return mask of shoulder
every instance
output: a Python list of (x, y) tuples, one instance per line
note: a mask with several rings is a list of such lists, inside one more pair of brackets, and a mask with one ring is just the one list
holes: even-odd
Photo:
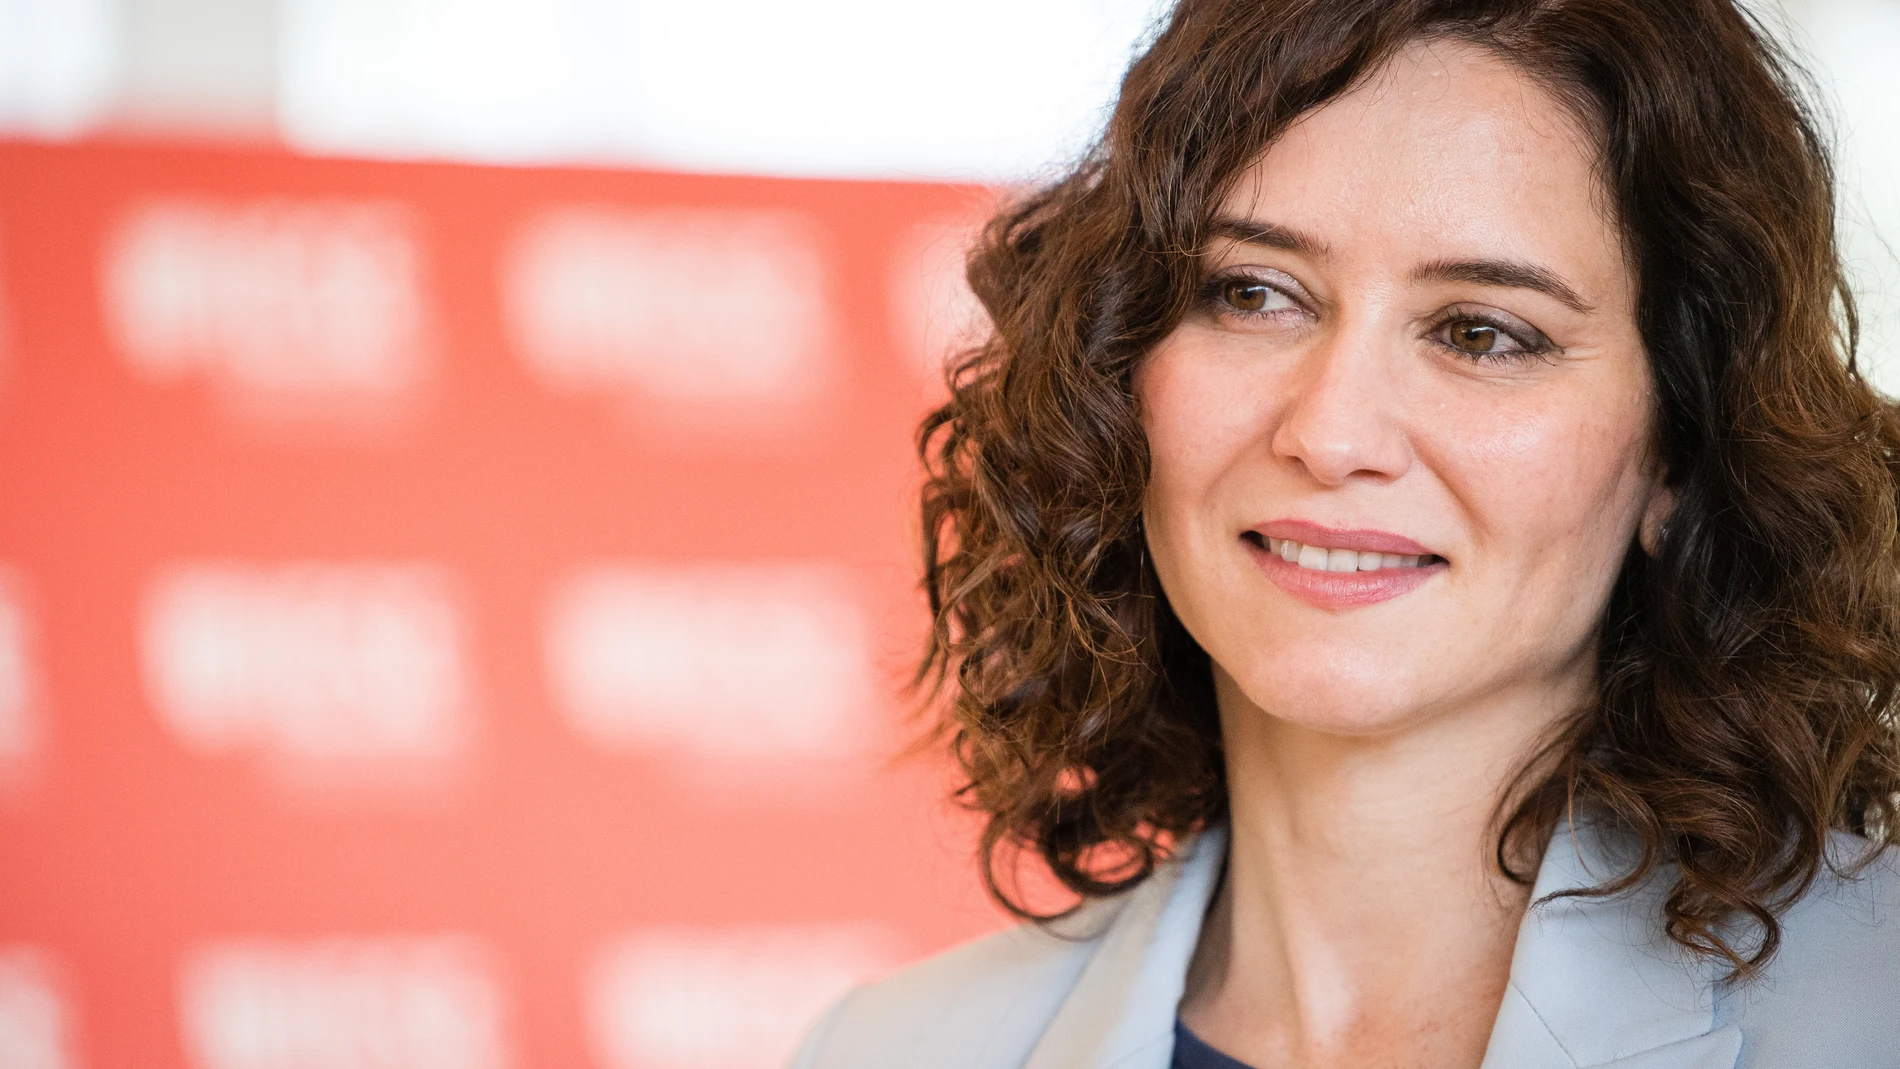
[(1900, 848), (1890, 847), (1870, 855), (1871, 844), (1855, 836), (1837, 832), (1829, 843), (1832, 855), (1845, 865), (1866, 857), (1866, 864), (1843, 875), (1825, 870), (1810, 889), (1781, 915), (1782, 941), (1779, 950), (1757, 978), (1739, 984), (1724, 1000), (1747, 1037), (1742, 1066), (1815, 1065), (1817, 1055), (1850, 1059), (1837, 1064), (1868, 1064), (1852, 1058), (1891, 1057), (1900, 1046), (1900, 1026), (1894, 1025), (1893, 1007), (1900, 1004)]
[(854, 989), (832, 1007), (810, 1031), (792, 1065), (794, 1069), (882, 1069), (899, 1064), (914, 1069), (1014, 1066), (1023, 1062), (1078, 979), (1125, 900), (1121, 897), (1093, 902), (1056, 926), (1025, 924), (961, 945), (911, 966), (883, 980)]
[[(1762, 976), (1764, 988), (1786, 994), (1839, 989), (1881, 993), (1890, 1006), (1900, 998), (1900, 848), (1889, 847), (1874, 853), (1868, 840), (1838, 832), (1831, 837), (1830, 854), (1846, 868), (1845, 876), (1825, 869), (1814, 885), (1782, 914), (1783, 945)], [(1852, 864), (1863, 859), (1866, 863), (1855, 869)]]
[(814, 1026), (792, 1063), (794, 1069), (1016, 1069), (1034, 1056), (1049, 1066), (1078, 1064), (1077, 1051), (1132, 1051), (1171, 1031), (1182, 980), (1226, 854), (1224, 829), (1212, 828), (1195, 835), (1143, 880), (1116, 895), (1091, 901), (1066, 919), (1047, 925), (1026, 925), (958, 947), (847, 995)]

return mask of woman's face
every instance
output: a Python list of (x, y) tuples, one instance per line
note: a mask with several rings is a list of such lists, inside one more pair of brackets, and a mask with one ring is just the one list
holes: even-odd
[(1270, 147), (1219, 206), (1200, 305), (1143, 363), (1135, 382), (1153, 463), (1144, 509), (1149, 549), (1171, 605), (1214, 662), (1225, 705), (1236, 693), (1273, 716), (1332, 734), (1378, 735), (1481, 707), (1511, 715), (1556, 715), (1589, 693), (1597, 629), (1617, 570), (1640, 523), (1659, 520), (1667, 501), (1651, 453), (1651, 378), (1634, 314), (1635, 282), (1593, 164), (1593, 145), (1566, 108), (1508, 64), (1468, 45), (1414, 44), (1363, 86), (1304, 116)]

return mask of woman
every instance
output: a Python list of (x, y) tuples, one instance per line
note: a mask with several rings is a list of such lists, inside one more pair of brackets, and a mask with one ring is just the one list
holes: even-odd
[(1037, 910), (1003, 879), (1011, 845), (1024, 847), (1084, 903), (1070, 914), (970, 944), (845, 998), (814, 1029), (796, 1063), (808, 1067), (1479, 1067), (1502, 1069), (1900, 1066), (1900, 746), (1895, 717), (1900, 651), (1894, 460), (1900, 423), (1854, 369), (1854, 317), (1833, 244), (1831, 167), (1782, 59), (1731, 0), (1187, 0), (1129, 74), (1104, 142), (1077, 170), (994, 221), (970, 268), (995, 334), (955, 370), (952, 399), (924, 425), (926, 581), (938, 618), (929, 664), (950, 682), (949, 734), (988, 827), (982, 854), (993, 891), (1025, 916)]

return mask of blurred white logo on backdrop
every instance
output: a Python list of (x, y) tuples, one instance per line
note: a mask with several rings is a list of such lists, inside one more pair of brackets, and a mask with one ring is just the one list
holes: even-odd
[(490, 957), (475, 940), (460, 936), (385, 938), (331, 938), (306, 942), (243, 940), (210, 944), (189, 955), (181, 968), (178, 993), (181, 1031), (190, 1062), (197, 1069), (501, 1069), (509, 1063), (504, 1000)]
[(0, 566), (0, 794), (22, 786), (32, 774), (42, 747), (42, 712), (39, 707), (40, 689), (34, 663), (36, 645), (22, 584), (12, 572)]
[(76, 1069), (79, 1063), (75, 1055), (73, 1039), (77, 1029), (55, 967), (46, 954), (34, 947), (16, 946), (0, 947), (0, 1065), (12, 1069)]
[(162, 383), (202, 374), (242, 413), (267, 418), (382, 419), (429, 372), (429, 320), (422, 279), (421, 250), (411, 214), (400, 204), (373, 201), (269, 199), (235, 204), (183, 199), (148, 201), (128, 213), (110, 235), (102, 263), (105, 315), (124, 358), (144, 377)]
[(804, 564), (662, 566), (650, 564), (595, 567), (571, 576), (552, 599), (544, 634), (550, 684), (562, 715), (587, 739), (614, 748), (684, 749), (715, 761), (762, 759), (802, 760), (843, 755), (874, 741), (878, 687), (868, 615), (858, 584), (844, 569)]
[(607, 1069), (775, 1069), (788, 1061), (800, 1037), (826, 1005), (853, 986), (890, 970), (901, 960), (894, 934), (873, 925), (739, 927), (705, 930), (663, 928), (630, 933), (605, 948), (590, 971), (583, 994), (589, 1037), (597, 1063)]
[(504, 265), (503, 291), (507, 325), (514, 344), (533, 372), (549, 386), (568, 391), (634, 392), (665, 401), (703, 402), (740, 411), (763, 402), (796, 403), (823, 391), (837, 370), (829, 355), (826, 265), (806, 219), (785, 212), (714, 210), (641, 211), (576, 206), (549, 211), (521, 229)]
[(472, 729), (470, 669), (464, 621), (446, 576), (429, 565), (308, 563), (271, 567), (224, 563), (178, 565), (152, 583), (144, 600), (142, 656), (147, 693), (163, 722), (184, 745), (208, 754), (255, 752), (295, 786), (322, 790), (425, 782), (466, 749)]

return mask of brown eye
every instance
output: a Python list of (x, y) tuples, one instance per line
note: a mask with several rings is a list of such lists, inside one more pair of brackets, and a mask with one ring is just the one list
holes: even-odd
[(1272, 291), (1270, 287), (1258, 283), (1245, 281), (1230, 281), (1221, 286), (1221, 299), (1235, 310), (1251, 312), (1263, 310), (1271, 299)]
[(1449, 339), (1452, 345), (1461, 350), (1476, 354), (1491, 353), (1497, 349), (1499, 331), (1494, 327), (1477, 320), (1458, 320), (1449, 324)]

